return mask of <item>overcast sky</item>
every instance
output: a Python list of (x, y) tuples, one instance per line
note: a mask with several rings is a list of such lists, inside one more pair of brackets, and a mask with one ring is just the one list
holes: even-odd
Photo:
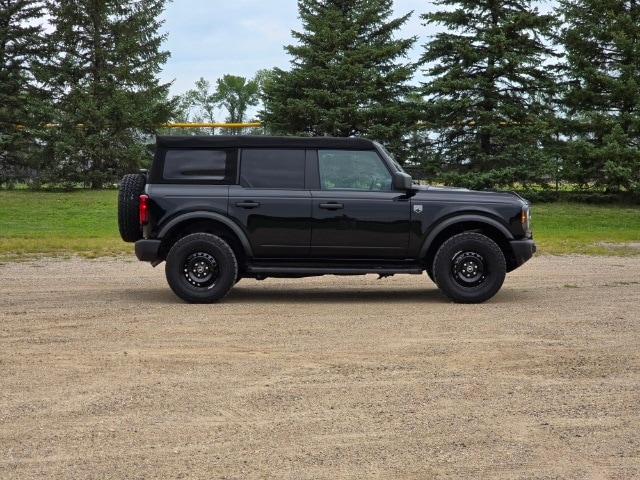
[[(163, 82), (173, 81), (172, 94), (182, 94), (192, 87), (201, 76), (215, 84), (215, 80), (229, 74), (252, 78), (258, 70), (276, 67), (288, 69), (290, 59), (283, 46), (295, 43), (291, 36), (291, 30), (302, 31), (298, 15), (297, 0), (175, 0), (166, 6), (163, 29), (169, 36), (163, 48), (172, 53), (160, 77)], [(420, 37), (419, 44), (423, 45), (427, 29), (421, 26), (420, 13), (425, 13), (432, 4), (425, 0), (395, 0), (395, 18), (414, 10), (411, 20), (396, 34), (400, 38), (408, 38), (416, 34)], [(419, 55), (420, 48), (413, 55)]]
[[(171, 54), (161, 75), (162, 82), (174, 81), (170, 92), (175, 95), (185, 93), (202, 76), (214, 86), (216, 80), (226, 74), (252, 78), (259, 70), (279, 67), (287, 70), (290, 66), (290, 59), (283, 46), (295, 43), (290, 34), (292, 30), (301, 31), (301, 25), (298, 16), (297, 0), (174, 0), (167, 4), (164, 19), (163, 31), (168, 33), (168, 39), (164, 46)], [(429, 36), (435, 32), (434, 28), (421, 25), (420, 14), (434, 10), (432, 2), (427, 0), (394, 0), (394, 19), (413, 11), (413, 15), (403, 28), (396, 33), (397, 38), (407, 38), (417, 35), (418, 39), (411, 59), (418, 59)], [(540, 11), (550, 10), (555, 1), (542, 1)]]

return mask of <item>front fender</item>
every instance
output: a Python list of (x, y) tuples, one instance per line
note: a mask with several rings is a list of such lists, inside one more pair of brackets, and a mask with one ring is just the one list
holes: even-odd
[(487, 225), (500, 232), (506, 240), (512, 240), (514, 239), (513, 235), (506, 226), (494, 219), (483, 215), (475, 214), (466, 214), (462, 215), (458, 215), (447, 218), (433, 228), (426, 237), (421, 248), (419, 258), (425, 258), (430, 247), (437, 237), (448, 228), (454, 225), (462, 223), (483, 224)]

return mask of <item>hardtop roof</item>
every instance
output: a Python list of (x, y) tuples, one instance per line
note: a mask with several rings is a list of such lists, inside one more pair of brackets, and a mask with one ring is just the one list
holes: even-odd
[(253, 135), (212, 135), (210, 136), (156, 136), (156, 143), (157, 147), (174, 148), (258, 148), (262, 147), (279, 148), (315, 148), (360, 149), (375, 150), (375, 142), (365, 138), (326, 137), (267, 136)]

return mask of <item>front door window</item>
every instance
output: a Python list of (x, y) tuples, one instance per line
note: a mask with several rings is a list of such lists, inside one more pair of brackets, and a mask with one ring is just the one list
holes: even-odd
[(321, 187), (324, 190), (346, 189), (353, 190), (391, 190), (392, 181), (390, 172), (386, 168), (375, 151), (358, 151), (322, 150), (318, 152)]

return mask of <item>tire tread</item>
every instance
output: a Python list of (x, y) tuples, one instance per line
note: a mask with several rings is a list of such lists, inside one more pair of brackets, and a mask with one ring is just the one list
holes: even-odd
[[(493, 297), (501, 289), (506, 273), (506, 262), (503, 252), (492, 239), (482, 234), (474, 232), (464, 232), (453, 236), (441, 245), (435, 256), (433, 266), (434, 280), (440, 290), (449, 298), (457, 303), (481, 303)], [(489, 259), (492, 264), (489, 275), (494, 276), (481, 286), (467, 289), (457, 284), (451, 275), (450, 266), (451, 257), (457, 248), (461, 248), (465, 243), (478, 244), (475, 248), (484, 249), (486, 255), (494, 257)]]
[[(190, 303), (214, 303), (219, 301), (227, 295), (236, 282), (238, 269), (237, 259), (233, 250), (226, 241), (215, 235), (207, 233), (193, 233), (182, 238), (175, 243), (170, 250), (166, 261), (165, 272), (168, 283), (173, 292), (182, 299)], [(185, 282), (180, 271), (182, 267), (181, 260), (184, 256), (183, 250), (191, 244), (194, 245), (198, 242), (206, 242), (208, 246), (218, 250), (219, 256), (214, 255), (219, 262), (223, 260), (228, 262), (228, 266), (221, 281), (222, 288), (210, 289), (196, 289)]]
[(140, 174), (128, 174), (123, 177), (119, 185), (118, 204), (118, 224), (121, 237), (125, 242), (135, 242), (142, 238), (142, 234), (139, 223), (139, 195), (143, 193), (146, 182), (144, 175)]

